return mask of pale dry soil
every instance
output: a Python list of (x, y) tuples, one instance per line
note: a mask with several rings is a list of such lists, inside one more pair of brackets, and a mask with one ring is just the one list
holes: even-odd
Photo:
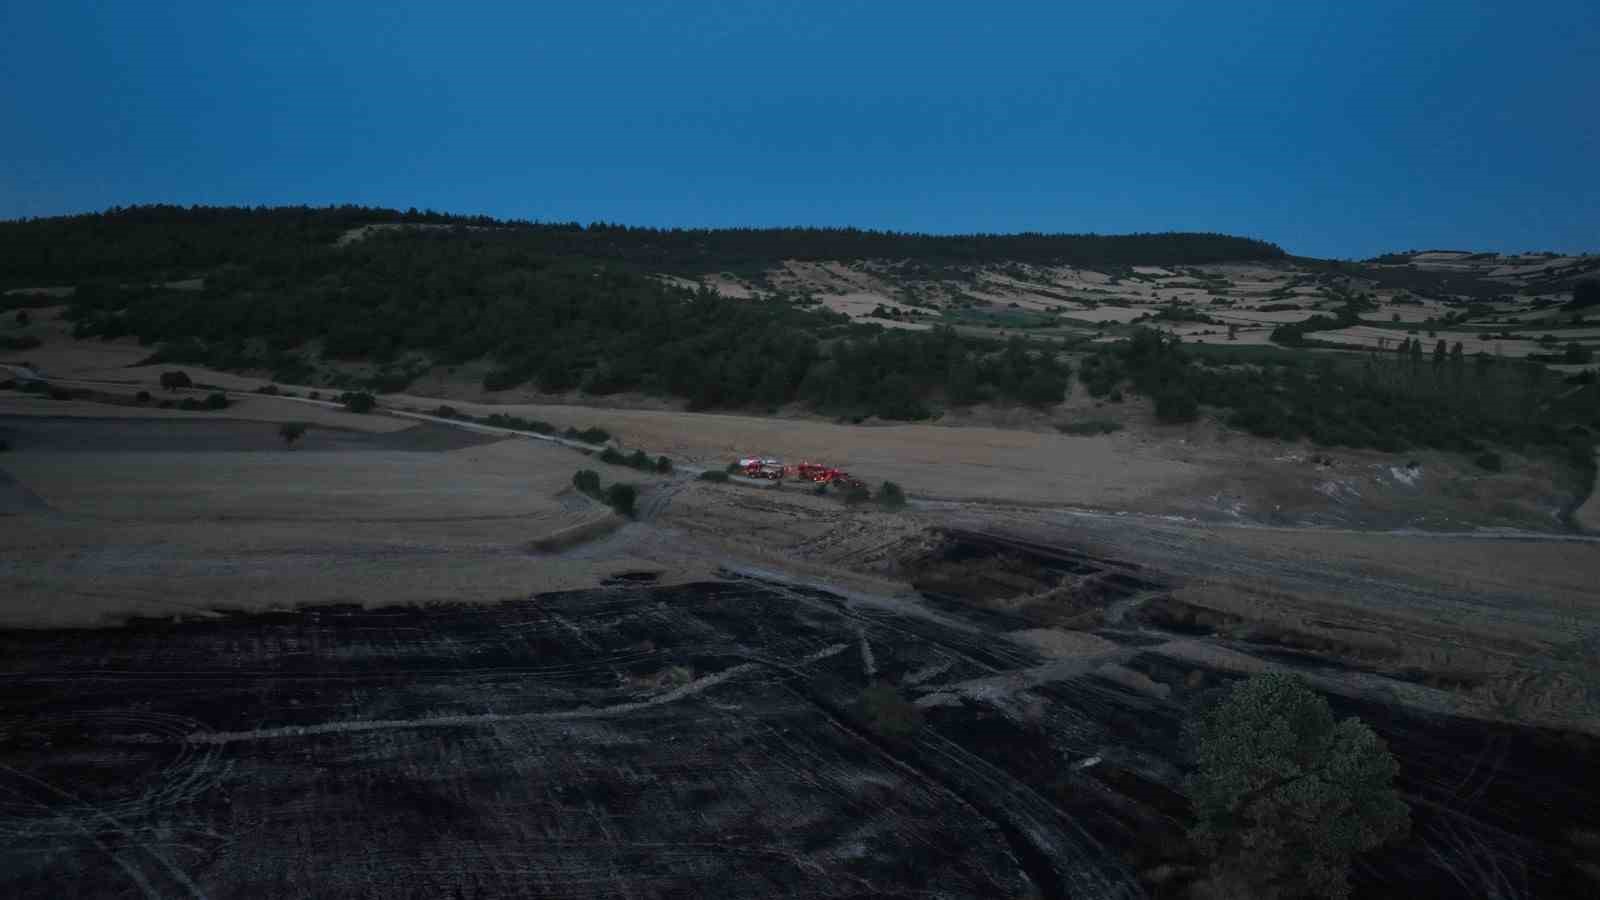
[[(584, 459), (571, 450), (521, 438), (443, 452), (289, 450), (130, 452), (12, 452), (2, 464), (13, 484), (0, 483), (0, 492), (26, 490), (31, 500), (0, 520), (0, 625), (92, 625), (129, 616), (203, 615), (214, 609), (260, 609), (335, 602), (360, 604), (490, 602), (551, 590), (586, 587), (641, 564), (625, 554), (577, 560), (534, 551), (532, 544), (577, 529), (599, 534), (622, 524), (609, 509), (571, 489), (569, 479)], [(668, 581), (706, 578), (709, 568), (668, 571), (656, 565)]]

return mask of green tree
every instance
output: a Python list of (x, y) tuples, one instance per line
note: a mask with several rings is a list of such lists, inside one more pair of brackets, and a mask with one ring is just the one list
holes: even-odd
[(305, 422), (285, 422), (278, 428), (278, 433), (287, 448), (292, 448), (310, 427)]
[(635, 507), (637, 495), (637, 490), (633, 485), (625, 484), (614, 484), (606, 491), (606, 502), (618, 513), (631, 518), (635, 515)]
[(598, 473), (593, 470), (582, 469), (577, 471), (573, 478), (573, 486), (582, 493), (598, 498), (601, 494), (600, 487), (600, 479)]
[(1336, 722), (1327, 703), (1296, 677), (1267, 673), (1237, 684), (1220, 704), (1206, 709), (1191, 724), (1200, 767), (1186, 783), (1200, 820), (1191, 837), (1214, 857), (1217, 881), (1251, 897), (1349, 896), (1348, 872), (1353, 855), (1406, 835), (1409, 829), (1409, 809), (1392, 785), (1399, 767), (1382, 739), (1355, 717)]
[(339, 399), (347, 411), (363, 414), (367, 413), (376, 407), (376, 400), (370, 393), (362, 392), (344, 392)]
[(902, 508), (905, 504), (906, 500), (903, 490), (897, 483), (890, 481), (884, 481), (878, 493), (877, 499), (880, 505), (886, 509), (895, 510)]

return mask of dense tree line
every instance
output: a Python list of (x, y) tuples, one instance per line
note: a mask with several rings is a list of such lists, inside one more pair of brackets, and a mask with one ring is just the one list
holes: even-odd
[(657, 229), (606, 224), (543, 223), (359, 207), (213, 207), (139, 206), (77, 216), (0, 222), (0, 286), (36, 286), (112, 278), (157, 280), (201, 274), (226, 265), (252, 266), (270, 261), (287, 271), (337, 258), (333, 245), (344, 232), (361, 225), (395, 223), (458, 226), (474, 240), (508, 240), (529, 254), (611, 261), (645, 271), (691, 273), (761, 269), (784, 259), (835, 260), (884, 259), (945, 264), (971, 264), (1003, 261), (1108, 266), (1147, 264), (1184, 265), (1284, 257), (1282, 249), (1262, 241), (1210, 233), (1110, 235), (1017, 234), (932, 235), (840, 228)]
[(547, 392), (578, 390), (593, 395), (640, 391), (686, 398), (693, 408), (770, 408), (797, 401), (840, 415), (925, 418), (932, 398), (959, 405), (987, 400), (1045, 405), (1063, 398), (1069, 374), (1054, 345), (998, 344), (959, 336), (948, 328), (913, 333), (852, 324), (842, 315), (779, 299), (748, 301), (680, 289), (624, 267), (586, 259), (539, 256), (513, 233), (461, 236), (438, 232), (388, 232), (340, 250), (291, 261), (269, 257), (222, 269), (198, 292), (86, 282), (69, 310), (79, 337), (137, 336), (143, 343), (164, 343), (158, 361), (270, 372), (276, 380), (294, 382), (308, 379), (317, 362), (304, 348), (316, 346), (322, 358), (373, 361), (381, 371), (368, 388), (397, 391), (431, 361), (451, 365), (487, 357), (495, 363), (483, 386), (493, 391), (529, 383)]
[(1591, 467), (1593, 436), (1600, 431), (1600, 386), (1591, 378), (1565, 378), (1535, 362), (1500, 359), (1481, 353), (1468, 356), (1459, 343), (1450, 348), (1441, 340), (1430, 350), (1409, 339), (1393, 351), (1375, 352), (1362, 357), (1288, 356), (1246, 365), (1220, 364), (1196, 355), (1174, 339), (1152, 330), (1140, 330), (1128, 342), (1105, 349), (1083, 363), (1082, 377), (1091, 395), (1106, 396), (1123, 384), (1154, 399), (1157, 417), (1173, 423), (1195, 419), (1202, 405), (1221, 409), (1224, 423), (1259, 436), (1394, 451), (1414, 446), (1478, 453), (1486, 442), (1511, 446), (1541, 446), (1568, 453), (1574, 465)]

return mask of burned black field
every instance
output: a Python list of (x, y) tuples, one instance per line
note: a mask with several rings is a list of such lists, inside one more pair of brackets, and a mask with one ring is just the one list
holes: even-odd
[[(0, 894), (19, 897), (177, 897), (1184, 896), (1197, 864), (1185, 843), (1183, 714), (1232, 677), (1162, 653), (1172, 635), (1135, 622), (1096, 631), (1102, 652), (1048, 657), (1005, 635), (1035, 624), (943, 596), (935, 604), (867, 602), (731, 574), (725, 582), (656, 588), (645, 575), (589, 591), (553, 594), (486, 607), (378, 608), (328, 607), (180, 622), (137, 621), (115, 629), (0, 633)], [(1362, 715), (1395, 749), (1415, 824), (1409, 842), (1363, 859), (1355, 875), (1358, 896), (1391, 896), (1398, 883), (1412, 896), (1568, 896), (1584, 892), (1581, 864), (1600, 861), (1582, 834), (1596, 828), (1597, 752), (1591, 739), (1419, 714), (1333, 696), (1337, 712)], [(922, 708), (923, 725), (908, 735), (884, 728), (860, 702), (864, 688), (882, 681)], [(1143, 690), (1107, 673), (1107, 662), (1148, 679)]]

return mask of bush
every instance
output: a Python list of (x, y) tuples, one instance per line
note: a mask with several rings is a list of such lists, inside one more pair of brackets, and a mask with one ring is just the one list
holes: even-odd
[(1158, 421), (1169, 424), (1191, 422), (1198, 418), (1198, 403), (1194, 396), (1183, 388), (1169, 387), (1158, 393), (1155, 398), (1155, 414)]
[(170, 409), (174, 407), (173, 401), (163, 399), (159, 404), (159, 408), (166, 409)]
[(276, 384), (269, 384), (256, 388), (255, 393), (268, 396), (279, 396), (280, 390)]
[(923, 715), (921, 710), (905, 698), (895, 686), (885, 681), (880, 681), (862, 691), (857, 700), (856, 708), (866, 725), (881, 736), (899, 739), (907, 738), (917, 733), (923, 725)]
[(627, 458), (619, 451), (614, 447), (608, 446), (600, 453), (599, 457), (602, 462), (615, 465), (627, 465)]
[(150, 402), (152, 398), (151, 394), (146, 390), (139, 390), (135, 396), (135, 400), (141, 404)]
[(1336, 723), (1327, 702), (1292, 675), (1266, 674), (1238, 683), (1221, 703), (1205, 710), (1189, 725), (1200, 767), (1186, 784), (1200, 822), (1191, 834), (1198, 845), (1214, 857), (1217, 881), (1237, 896), (1348, 896), (1348, 871), (1354, 855), (1405, 835), (1409, 828), (1409, 810), (1392, 784), (1399, 767), (1382, 739), (1354, 716)]
[(160, 384), (163, 389), (170, 391), (190, 387), (194, 384), (187, 373), (182, 371), (167, 371), (160, 376)]
[(653, 463), (646, 453), (641, 449), (636, 449), (630, 456), (627, 461), (627, 465), (634, 468), (644, 470), (648, 470), (653, 467)]
[(670, 459), (665, 456), (657, 456), (654, 467), (656, 472), (664, 474), (672, 472), (673, 465)]
[(347, 411), (360, 414), (368, 413), (376, 407), (377, 403), (375, 398), (372, 394), (365, 392), (344, 392), (338, 399), (344, 406)]
[(17, 350), (25, 350), (35, 348), (41, 345), (42, 341), (35, 336), (27, 335), (16, 337), (5, 335), (0, 335), (0, 349)]
[(725, 483), (729, 481), (729, 475), (727, 472), (718, 470), (708, 470), (703, 472), (698, 476), (699, 480), (718, 483)]
[(1107, 434), (1122, 430), (1123, 424), (1114, 421), (1103, 419), (1091, 419), (1056, 425), (1057, 430), (1064, 434), (1078, 436)]
[(637, 495), (637, 490), (633, 485), (625, 484), (613, 484), (606, 492), (606, 502), (618, 513), (631, 518), (635, 515), (635, 506)]
[(870, 491), (864, 486), (859, 484), (850, 484), (844, 488), (842, 498), (846, 505), (854, 506), (866, 502), (871, 499)]
[(433, 416), (444, 418), (457, 418), (461, 415), (455, 408), (447, 405), (439, 405), (432, 413)]
[(25, 327), (31, 323), (31, 317), (27, 310), (18, 310), (14, 318), (15, 322), (18, 326)]
[(601, 495), (599, 474), (593, 470), (584, 469), (576, 472), (573, 478), (573, 484), (576, 489), (585, 494), (599, 498)]
[(897, 483), (890, 481), (884, 481), (878, 493), (877, 498), (879, 505), (886, 509), (895, 510), (905, 507), (906, 499), (902, 489)]
[(214, 392), (207, 395), (204, 401), (205, 408), (211, 410), (219, 410), (227, 408), (230, 404), (229, 398), (223, 392)]
[(11, 450), (11, 446), (9, 442), (4, 439), (0, 439), (0, 452), (8, 452)]
[(732, 461), (725, 468), (725, 473), (731, 475), (743, 473), (743, 469), (737, 461)]
[(1503, 460), (1499, 453), (1491, 451), (1486, 451), (1474, 457), (1474, 463), (1484, 470), (1495, 472), (1500, 472), (1503, 468)]
[(199, 411), (205, 409), (204, 405), (199, 401), (192, 397), (186, 397), (181, 400), (178, 405), (178, 409), (189, 411)]
[(308, 430), (309, 424), (302, 422), (286, 422), (279, 427), (278, 433), (287, 447), (291, 448)]

